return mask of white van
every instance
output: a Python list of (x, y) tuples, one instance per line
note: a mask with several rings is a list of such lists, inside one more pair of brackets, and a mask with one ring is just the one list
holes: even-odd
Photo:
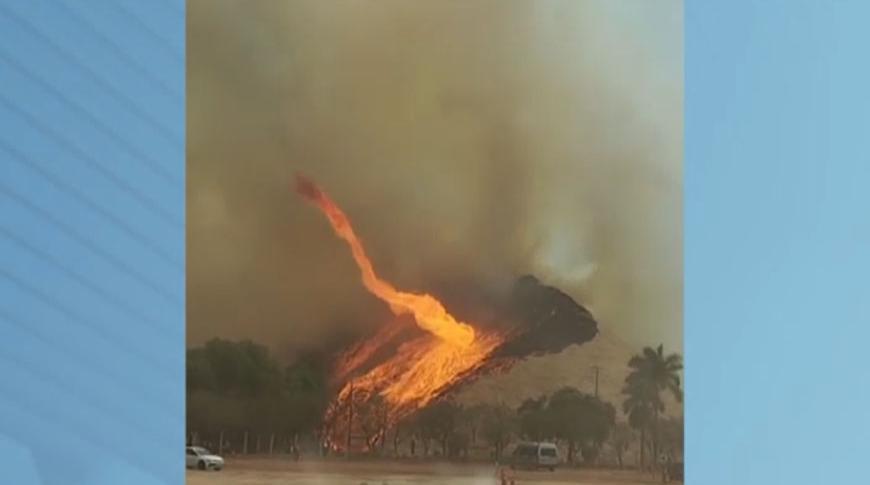
[(511, 468), (530, 468), (534, 469), (545, 468), (553, 471), (559, 463), (559, 454), (556, 445), (552, 443), (540, 442), (533, 442), (529, 443), (519, 443), (512, 453)]

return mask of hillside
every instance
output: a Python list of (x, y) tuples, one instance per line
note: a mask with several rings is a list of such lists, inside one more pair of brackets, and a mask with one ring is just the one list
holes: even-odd
[[(634, 349), (606, 328), (600, 328), (600, 333), (591, 341), (581, 345), (571, 345), (560, 353), (529, 358), (518, 363), (507, 373), (484, 376), (456, 394), (457, 400), (465, 404), (501, 402), (515, 408), (525, 399), (552, 392), (564, 386), (572, 386), (589, 393), (595, 393), (595, 366), (599, 366), (599, 397), (613, 403), (619, 411), (622, 400), (621, 389), (628, 370), (627, 363), (633, 353), (637, 353), (641, 349)], [(682, 405), (666, 397), (667, 415), (676, 415), (682, 413)]]

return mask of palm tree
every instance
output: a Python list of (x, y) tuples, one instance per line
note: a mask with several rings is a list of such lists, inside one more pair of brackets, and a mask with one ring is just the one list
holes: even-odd
[(639, 431), (640, 466), (641, 470), (645, 470), (646, 431), (651, 425), (653, 412), (652, 408), (660, 405), (652, 395), (644, 389), (647, 388), (636, 381), (631, 383), (627, 383), (622, 392), (628, 396), (623, 404), (623, 410), (628, 417), (628, 422), (631, 427)]
[(612, 447), (616, 453), (619, 467), (621, 469), (624, 467), (623, 456), (627, 450), (634, 438), (634, 433), (631, 425), (624, 422), (620, 422), (615, 425), (610, 437), (610, 442)]
[(642, 354), (633, 356), (629, 361), (628, 365), (631, 371), (626, 378), (625, 385), (623, 392), (627, 397), (623, 404), (623, 410), (628, 416), (630, 425), (641, 432), (641, 465), (643, 469), (644, 460), (645, 432), (647, 428), (652, 428), (653, 456), (657, 456), (658, 446), (658, 424), (659, 414), (665, 411), (665, 406), (660, 394), (664, 391), (669, 391), (678, 402), (682, 401), (681, 379), (679, 374), (683, 367), (681, 354), (673, 353), (665, 356), (662, 344), (655, 349), (648, 347), (644, 348)]

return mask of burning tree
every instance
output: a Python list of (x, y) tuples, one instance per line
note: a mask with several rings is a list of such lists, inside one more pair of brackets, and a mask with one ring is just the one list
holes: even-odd
[(367, 451), (371, 452), (375, 452), (383, 448), (386, 437), (388, 418), (388, 406), (385, 399), (379, 395), (359, 397), (355, 403), (356, 409), (355, 413), (358, 417), (359, 425), (365, 444)]

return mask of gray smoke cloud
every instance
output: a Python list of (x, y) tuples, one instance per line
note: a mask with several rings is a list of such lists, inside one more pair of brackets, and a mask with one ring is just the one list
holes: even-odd
[(592, 310), (602, 325), (637, 345), (663, 342), (675, 351), (682, 347), (682, 2), (526, 1), (501, 0), (410, 2), (400, 0), (260, 2), (193, 0), (188, 2), (188, 345), (214, 337), (259, 339), (288, 357), (297, 350), (322, 346), (339, 336), (356, 334), (391, 319), (388, 309), (364, 290), (346, 246), (335, 238), (322, 215), (296, 196), (291, 186), (294, 172), (309, 174), (346, 210), (381, 276), (404, 289), (433, 291), (466, 319), (485, 318), (485, 305), (475, 304), (503, 291), (519, 275), (529, 272), (567, 292)]

